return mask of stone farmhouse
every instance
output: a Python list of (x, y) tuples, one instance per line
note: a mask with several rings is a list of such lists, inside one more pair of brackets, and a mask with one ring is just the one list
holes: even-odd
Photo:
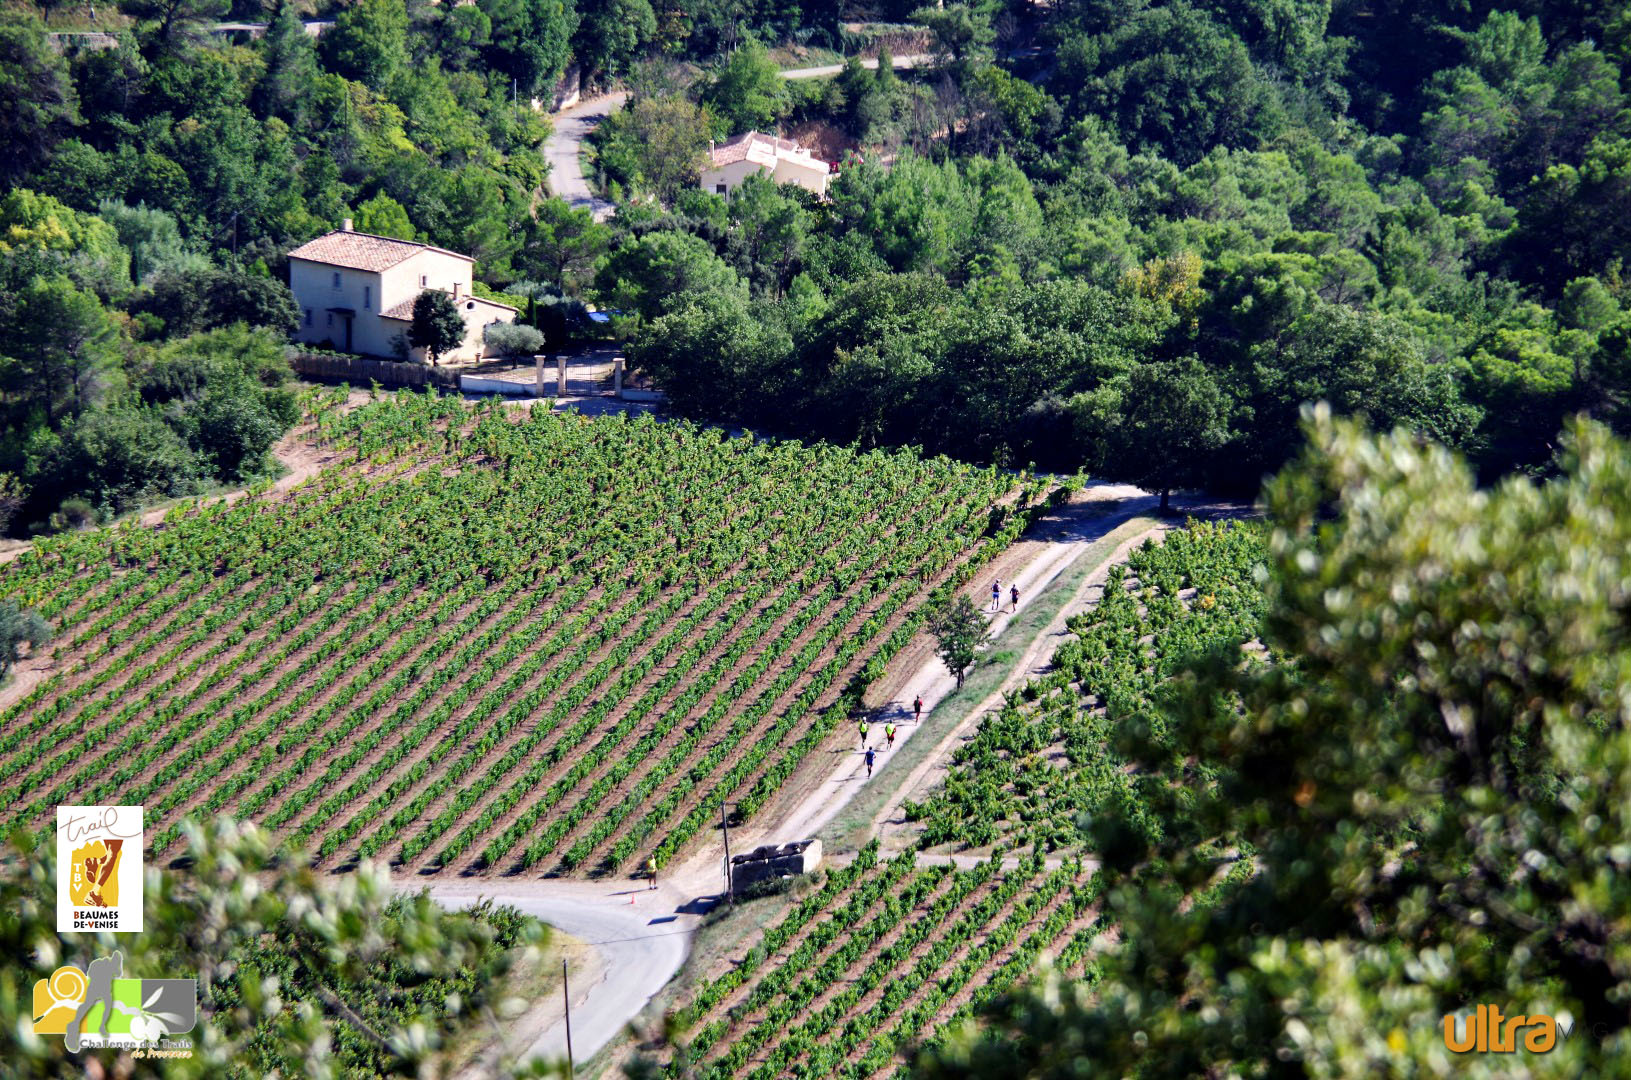
[(300, 310), (300, 324), (294, 336), (297, 340), (356, 354), (424, 360), (424, 350), (406, 345), (414, 301), (423, 290), (436, 289), (451, 294), (465, 322), (466, 336), (459, 348), (437, 359), (449, 362), (468, 362), (481, 359), (483, 329), (494, 322), (514, 322), (517, 311), (510, 306), (473, 295), (472, 257), (428, 245), (353, 231), (351, 219), (345, 219), (341, 229), (316, 238), (289, 252), (290, 286)]
[(700, 188), (727, 197), (739, 187), (749, 175), (762, 174), (779, 183), (793, 183), (824, 197), (831, 169), (826, 162), (812, 156), (810, 150), (793, 141), (750, 131), (730, 140), (710, 147), (710, 164), (701, 174)]

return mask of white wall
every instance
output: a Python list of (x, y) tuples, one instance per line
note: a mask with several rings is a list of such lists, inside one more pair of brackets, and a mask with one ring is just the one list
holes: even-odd
[(778, 156), (777, 163), (772, 178), (779, 183), (792, 183), (811, 191), (818, 195), (824, 195), (830, 173), (827, 164), (823, 161), (788, 158)]
[(385, 271), (383, 289), (388, 299), (384, 306), (388, 308), (400, 302), (414, 298), (426, 288), (440, 289), (464, 298), (472, 292), (473, 263), (469, 260), (426, 249), (419, 252)]
[(826, 162), (811, 159), (789, 158), (778, 155), (774, 169), (749, 159), (730, 163), (720, 168), (704, 170), (698, 186), (705, 191), (716, 194), (716, 186), (723, 181), (730, 195), (751, 175), (769, 173), (771, 179), (778, 183), (792, 183), (824, 196), (829, 172)]
[(750, 160), (744, 160), (730, 163), (720, 168), (705, 170), (701, 175), (700, 185), (701, 189), (710, 193), (715, 193), (717, 184), (723, 182), (727, 188), (727, 193), (733, 192), (743, 183), (747, 176), (763, 172), (763, 166)]
[[(330, 312), (330, 307), (353, 309), (351, 352), (387, 357), (394, 356), (391, 339), (378, 315), (384, 303), (379, 273), (336, 267), (299, 259), (290, 259), (290, 283), (300, 314), (300, 324), (295, 336), (300, 341), (320, 344), (331, 342), (334, 349), (346, 349), (344, 317)], [(333, 283), (338, 274), (338, 287)]]

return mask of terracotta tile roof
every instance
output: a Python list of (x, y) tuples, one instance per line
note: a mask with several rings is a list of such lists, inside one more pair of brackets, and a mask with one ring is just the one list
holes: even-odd
[[(382, 318), (411, 322), (413, 305), (418, 295), (417, 292), (414, 296), (380, 312)], [(482, 297), (467, 294), (457, 298), (456, 303), (461, 305), (470, 301), (512, 312), (518, 312), (518, 308)]]
[(289, 257), (330, 265), (375, 272), (387, 269), (422, 251), (428, 250), (472, 261), (470, 256), (423, 244), (352, 231), (333, 231), (318, 237), (289, 252)]
[(753, 131), (749, 131), (717, 145), (711, 151), (712, 164), (715, 168), (747, 159), (752, 151), (757, 150), (767, 156), (774, 156), (777, 150), (797, 154), (801, 149), (797, 142)]

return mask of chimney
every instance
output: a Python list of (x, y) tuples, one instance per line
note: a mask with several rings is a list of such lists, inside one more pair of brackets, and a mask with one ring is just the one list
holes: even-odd
[(353, 218), (347, 217), (342, 220), (341, 231), (344, 232), (353, 232)]

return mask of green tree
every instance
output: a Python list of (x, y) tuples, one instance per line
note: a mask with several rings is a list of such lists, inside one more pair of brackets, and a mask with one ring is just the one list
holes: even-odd
[(671, 408), (680, 415), (733, 423), (761, 423), (767, 418), (764, 403), (775, 399), (785, 378), (794, 345), (790, 334), (776, 322), (761, 318), (740, 291), (717, 291), (688, 297), (652, 322), (629, 346), (630, 363), (652, 373)]
[(572, 48), (573, 54), (582, 65), (585, 78), (601, 73), (617, 76), (628, 72), (641, 51), (657, 32), (657, 17), (649, 0), (583, 0), (579, 8), (581, 17)]
[(306, 32), (293, 0), (278, 0), (260, 45), (266, 68), (251, 97), (258, 116), (264, 117), (278, 116), (298, 127), (302, 125), (310, 104), (310, 96), (317, 71), (316, 49), (312, 38)]
[(156, 273), (145, 290), (131, 298), (130, 310), (158, 317), (168, 336), (183, 336), (203, 330), (243, 323), (253, 327), (265, 327), (286, 335), (297, 327), (299, 312), (289, 287), (282, 282), (234, 267), (206, 267), (198, 271), (181, 265)]
[(478, 0), (478, 8), (490, 21), (490, 44), (484, 52), (489, 65), (512, 80), (511, 84), (523, 98), (549, 97), (568, 60), (571, 40), (578, 26), (579, 16), (573, 4), (562, 0)]
[(1229, 440), (1229, 402), (1208, 369), (1194, 356), (1137, 365), (1129, 373), (1073, 401), (1084, 441), (1095, 447), (1095, 466), (1107, 476), (1159, 492), (1161, 513), (1169, 512), (1171, 490), (1200, 483), (1211, 464), (1209, 458)]
[(21, 647), (25, 642), (33, 649), (48, 642), (52, 638), (51, 628), (44, 618), (32, 610), (20, 609), (11, 601), (0, 601), (0, 683), (4, 682), (12, 668), (21, 656)]
[(967, 595), (960, 593), (943, 604), (929, 616), (928, 628), (936, 639), (938, 655), (956, 680), (957, 688), (961, 688), (968, 670), (972, 665), (978, 650), (988, 644), (991, 640), (985, 616)]
[(205, 271), (209, 264), (205, 256), (189, 248), (183, 239), (176, 218), (171, 214), (143, 203), (133, 207), (116, 200), (102, 200), (97, 215), (114, 226), (121, 244), (130, 252), (130, 276), (135, 285), (145, 284), (157, 274), (168, 271), (186, 274), (196, 274)]
[(416, 232), (405, 208), (389, 195), (382, 192), (359, 204), (356, 209), (356, 229), (361, 232), (411, 241), (416, 238)]
[(703, 88), (700, 100), (713, 114), (716, 124), (716, 133), (724, 137), (752, 130), (771, 130), (786, 110), (787, 92), (785, 81), (767, 49), (757, 41), (749, 39), (730, 55)]
[(63, 57), (48, 41), (43, 23), (33, 14), (8, 9), (0, 18), (0, 85), (6, 89), (0, 96), (0, 144), (8, 149), (0, 158), (0, 178), (11, 184), (45, 164), (57, 144), (79, 119), (77, 97)]
[[(131, 935), (57, 935), (52, 908), (37, 899), (50, 893), (56, 872), (53, 844), (39, 844), (23, 831), (0, 871), (0, 899), (15, 913), (0, 923), (0, 973), (14, 990), (0, 1002), (0, 1049), (15, 1080), (69, 1080), (103, 1056), (66, 1056), (59, 1037), (32, 1035), (30, 988), (65, 962), (80, 965), (118, 947), (126, 975), (196, 977), (200, 1006), (191, 1059), (104, 1057), (136, 1080), (192, 1080), (229, 1075), (413, 1075), (438, 1069), (444, 1044), (497, 1008), (505, 974), (517, 960), (536, 964), (548, 931), (529, 918), (484, 904), (466, 913), (448, 913), (423, 894), (403, 896), (383, 869), (370, 866), (341, 880), (314, 872), (299, 855), (282, 853), (256, 828), (222, 819), (203, 825), (187, 822), (182, 846), (187, 870), (148, 868), (143, 933)], [(548, 1075), (543, 1067), (511, 1065), (509, 1075)]]
[[(1576, 1033), (1545, 1054), (1523, 1054), (1522, 1069), (1541, 1076), (1618, 1075), (1631, 1041), (1631, 1013), (1619, 988), (1631, 983), (1631, 959), (1616, 944), (1619, 923), (1631, 909), (1631, 878), (1617, 870), (1631, 823), (1631, 737), (1622, 555), (1631, 533), (1631, 450), (1596, 426), (1574, 427), (1554, 479), (1481, 489), (1463, 462), (1403, 431), (1377, 438), (1317, 411), (1305, 455), (1265, 489), (1271, 522), (1263, 662), (1243, 662), (1238, 649), (1189, 662), (1162, 716), (1122, 734), (1139, 771), (1193, 761), (1176, 782), (1152, 786), (1139, 812), (1162, 820), (1162, 833), (1106, 862), (1106, 915), (1118, 923), (1120, 946), (1101, 955), (1094, 987), (1052, 981), (1003, 1005), (991, 1040), (965, 1030), (919, 1062), (918, 1077), (1134, 1075), (1351, 1076), (1418, 1072), (1508, 1075), (1513, 1061), (1451, 1054), (1443, 1043), (1443, 1017), (1488, 1002), (1513, 1012), (1572, 1017)], [(1129, 832), (1121, 813), (1087, 823), (1093, 837)]]
[(672, 202), (683, 188), (695, 185), (706, 157), (711, 131), (708, 113), (683, 97), (657, 99), (640, 97), (632, 99), (592, 133), (589, 139), (598, 168), (607, 179), (653, 194), (666, 202)]
[(553, 198), (539, 202), (527, 224), (523, 244), (512, 260), (515, 266), (528, 275), (556, 285), (563, 292), (574, 289), (591, 276), (596, 263), (609, 247), (612, 229), (596, 220), (588, 207), (573, 207), (561, 199)]
[(230, 9), (230, 0), (125, 0), (121, 5), (125, 12), (139, 18), (138, 31), (143, 53), (151, 60), (176, 58), (205, 43), (209, 24), (224, 17)]
[(157, 409), (119, 401), (108, 408), (87, 410), (64, 425), (59, 439), (46, 440), (39, 448), (31, 446), (25, 480), (30, 485), (33, 516), (40, 518), (64, 500), (83, 498), (104, 517), (132, 509), (151, 499), (195, 494), (201, 473), (199, 463), (184, 439)]
[(18, 417), (38, 408), (52, 425), (101, 403), (119, 384), (118, 333), (109, 315), (94, 295), (79, 289), (63, 276), (40, 277), (32, 279), (17, 295), (9, 318), (0, 321), (0, 349), (6, 354), (0, 367), (0, 377), (7, 389), (8, 406)]
[(438, 357), (459, 347), (464, 340), (466, 329), (458, 307), (450, 295), (439, 290), (426, 289), (414, 301), (408, 339), (410, 346), (424, 349), (433, 366), (437, 363)]
[(595, 289), (613, 307), (638, 314), (649, 321), (688, 296), (714, 292), (746, 292), (737, 273), (716, 254), (711, 246), (696, 236), (674, 232), (656, 232), (626, 242), (608, 257), (596, 276)]
[(954, 3), (920, 7), (911, 13), (911, 20), (928, 29), (934, 38), (937, 52), (943, 60), (960, 69), (972, 60), (982, 58), (995, 37), (995, 33), (985, 12), (970, 4)]
[(77, 285), (106, 299), (125, 293), (130, 283), (129, 256), (112, 225), (96, 216), (72, 209), (52, 196), (17, 187), (0, 199), (0, 256), (16, 254), (31, 258), (37, 271), (66, 273)]
[(407, 64), (406, 41), (408, 19), (406, 7), (398, 0), (359, 0), (354, 4), (343, 8), (336, 14), (333, 25), (319, 38), (319, 51), (330, 70), (379, 91)]

